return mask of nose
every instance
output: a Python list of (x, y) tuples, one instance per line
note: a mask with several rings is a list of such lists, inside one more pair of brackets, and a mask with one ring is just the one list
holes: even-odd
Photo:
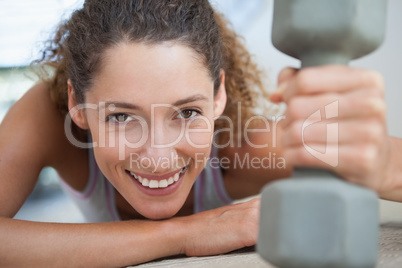
[(143, 165), (143, 170), (146, 171), (156, 173), (165, 173), (180, 168), (177, 164), (178, 161), (177, 156), (176, 147), (179, 143), (181, 139), (180, 138), (175, 131), (162, 125), (154, 125), (151, 129), (150, 133), (150, 137), (147, 142), (143, 147), (140, 153), (140, 157), (142, 162), (147, 163), (147, 165)]

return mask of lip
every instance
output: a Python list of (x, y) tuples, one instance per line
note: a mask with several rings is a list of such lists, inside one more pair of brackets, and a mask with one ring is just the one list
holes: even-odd
[[(181, 171), (184, 167), (183, 167), (179, 169), (175, 171), (174, 171), (161, 175), (151, 174), (147, 174), (130, 171), (133, 173), (138, 177), (138, 176), (142, 176), (140, 177), (149, 179), (153, 180), (157, 180), (159, 181), (161, 180), (168, 179), (172, 176)], [(129, 170), (126, 171), (130, 172)]]
[[(160, 197), (170, 195), (176, 192), (179, 188), (188, 169), (187, 169), (182, 173), (180, 175), (178, 181), (172, 184), (165, 188), (151, 188), (143, 186), (139, 181), (132, 177), (129, 171), (126, 171), (127, 174), (140, 191), (146, 195), (156, 197)], [(155, 180), (161, 180), (166, 179), (167, 174), (168, 175), (173, 175), (178, 172), (182, 169), (180, 169), (175, 172), (162, 175), (164, 176), (157, 176), (152, 178)], [(144, 177), (147, 178), (151, 179), (151, 176), (145, 177), (148, 175), (144, 174)], [(137, 174), (142, 177), (139, 173), (135, 173), (137, 176)]]

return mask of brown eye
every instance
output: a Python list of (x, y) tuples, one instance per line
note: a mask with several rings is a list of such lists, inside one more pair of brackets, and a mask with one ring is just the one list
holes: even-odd
[(121, 122), (123, 122), (127, 120), (128, 116), (124, 114), (118, 114), (120, 115), (116, 115), (116, 121)]
[(122, 123), (126, 122), (130, 120), (130, 116), (129, 116), (126, 114), (114, 114), (109, 116), (109, 120), (110, 120), (114, 121), (118, 123)]
[(178, 118), (183, 119), (188, 119), (192, 118), (198, 114), (199, 114), (199, 112), (195, 110), (184, 110), (179, 113)]

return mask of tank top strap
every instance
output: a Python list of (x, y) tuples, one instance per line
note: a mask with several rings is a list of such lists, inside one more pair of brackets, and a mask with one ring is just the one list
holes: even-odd
[(218, 156), (218, 149), (213, 145), (210, 156), (203, 170), (197, 178), (194, 185), (194, 213), (196, 213), (216, 208), (227, 205), (232, 203), (232, 200), (228, 194), (225, 188), (223, 181), (223, 176), (221, 168), (219, 164), (220, 160)]

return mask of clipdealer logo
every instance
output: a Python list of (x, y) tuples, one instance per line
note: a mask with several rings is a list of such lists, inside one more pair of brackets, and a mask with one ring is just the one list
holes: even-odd
[[(323, 152), (314, 149), (306, 144), (305, 139), (304, 133), (306, 129), (316, 123), (328, 120), (337, 118), (339, 115), (339, 102), (338, 100), (329, 104), (324, 107), (325, 114), (323, 115), (321, 110), (318, 110), (311, 114), (304, 122), (302, 126), (302, 140), (304, 148), (314, 157), (329, 165), (333, 167), (337, 166), (339, 162), (339, 122), (327, 123), (326, 126), (326, 139), (325, 151)], [(334, 144), (336, 144), (334, 152)]]

